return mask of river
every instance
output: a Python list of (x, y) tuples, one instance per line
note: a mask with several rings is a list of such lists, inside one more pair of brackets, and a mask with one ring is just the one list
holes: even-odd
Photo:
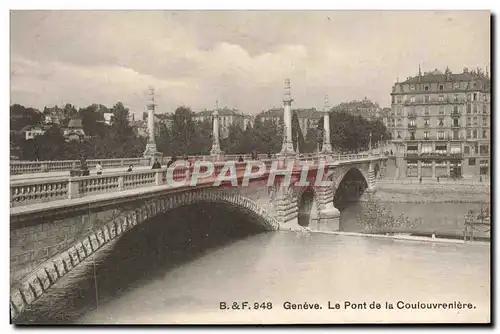
[[(292, 232), (264, 232), (247, 216), (226, 206), (199, 204), (174, 210), (137, 227), (115, 242), (109, 244), (93, 258), (59, 281), (56, 286), (31, 306), (19, 321), (23, 323), (97, 323), (101, 324), (154, 323), (285, 323), (405, 322), (488, 322), (490, 318), (490, 248), (488, 243), (466, 244), (414, 241), (317, 233), (299, 234)], [(447, 310), (399, 310), (398, 301), (405, 303), (451, 303), (455, 302), (470, 303), (473, 309)], [(359, 230), (354, 217), (360, 206), (355, 204), (342, 212), (341, 227), (345, 230)], [(220, 310), (220, 302), (231, 304), (246, 301), (266, 309)], [(283, 305), (287, 301), (294, 303), (318, 303), (322, 310), (286, 310)], [(343, 309), (346, 302), (366, 304), (368, 309)], [(411, 212), (426, 212), (430, 221), (436, 216), (431, 206)], [(381, 309), (369, 309), (370, 302), (380, 303)], [(341, 310), (327, 308), (339, 302)], [(386, 309), (391, 304), (395, 309)]]

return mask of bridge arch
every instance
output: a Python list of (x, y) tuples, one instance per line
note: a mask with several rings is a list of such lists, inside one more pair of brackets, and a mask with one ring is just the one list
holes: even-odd
[(309, 226), (310, 221), (311, 217), (317, 216), (319, 212), (319, 206), (318, 195), (315, 186), (308, 186), (294, 189), (294, 200), (297, 206), (298, 216), (298, 224), (303, 227)]
[(180, 207), (200, 202), (215, 202), (228, 204), (238, 208), (256, 217), (256, 221), (267, 230), (279, 230), (279, 224), (277, 220), (269, 215), (266, 211), (253, 201), (237, 193), (224, 191), (220, 189), (207, 188), (205, 189), (176, 193), (150, 201), (144, 202), (138, 207), (128, 211), (94, 230), (87, 236), (79, 240), (67, 249), (59, 253), (43, 263), (20, 282), (11, 287), (10, 300), (11, 317), (14, 321), (23, 311), (29, 305), (36, 301), (50, 289), (61, 279), (89, 257), (99, 251), (104, 245), (120, 236), (134, 227), (158, 215)]
[(351, 201), (355, 199), (359, 199), (369, 184), (369, 180), (368, 173), (363, 168), (353, 167), (345, 169), (340, 173), (332, 178), (333, 184), (334, 205), (339, 209), (343, 208), (347, 201)]

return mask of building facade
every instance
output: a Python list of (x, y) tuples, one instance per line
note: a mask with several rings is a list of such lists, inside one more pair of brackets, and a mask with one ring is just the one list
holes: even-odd
[[(245, 129), (249, 121), (244, 118), (249, 117), (235, 109), (230, 109), (226, 107), (218, 109), (219, 119), (219, 126), (221, 138), (227, 138), (229, 134), (229, 126), (234, 125), (238, 126), (242, 129)], [(193, 120), (200, 122), (208, 121), (212, 121), (213, 110), (206, 110), (206, 109), (193, 115)]]
[(472, 71), (465, 69), (462, 73), (453, 74), (448, 68), (443, 72), (436, 70), (408, 78), (404, 81), (395, 83), (392, 89), (392, 108), (387, 120), (397, 158), (399, 177), (457, 177), (472, 178), (487, 177), (490, 173), (490, 78), (480, 70)]
[[(296, 113), (300, 128), (302, 133), (305, 138), (308, 132), (317, 128), (318, 123), (320, 119), (322, 119), (323, 115), (322, 111), (312, 108), (307, 109), (303, 108), (299, 108), (295, 109), (292, 109), (292, 113)], [(262, 112), (257, 116), (263, 121), (268, 121), (270, 120), (278, 123), (282, 121), (284, 112), (283, 108), (274, 108)]]

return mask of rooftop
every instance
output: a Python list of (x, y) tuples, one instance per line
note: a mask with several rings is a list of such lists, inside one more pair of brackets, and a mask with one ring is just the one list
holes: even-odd
[(82, 128), (82, 120), (78, 118), (75, 118), (70, 120), (67, 127), (70, 128)]
[(348, 102), (343, 102), (333, 108), (333, 110), (337, 111), (346, 110), (360, 109), (369, 108), (374, 108), (376, 109), (380, 108), (378, 104), (373, 102), (365, 97), (363, 100), (359, 101), (355, 100)]
[(482, 69), (470, 70), (464, 68), (462, 73), (453, 73), (447, 68), (443, 73), (437, 69), (428, 72), (420, 73), (413, 77), (409, 77), (404, 81), (400, 83), (424, 83), (454, 81), (489, 80), (489, 75), (481, 70)]
[[(236, 109), (230, 109), (226, 107), (218, 109), (218, 112), (219, 116), (243, 116), (243, 114)], [(212, 116), (213, 112), (213, 110), (206, 110), (205, 108), (205, 110), (195, 113), (195, 116)]]
[[(323, 113), (318, 110), (315, 108), (296, 108), (291, 110), (293, 111), (291, 112), (296, 112), (298, 117), (299, 118), (303, 118), (318, 119), (322, 117), (323, 117)], [(264, 111), (258, 116), (267, 117), (282, 117), (283, 115), (284, 109), (282, 108), (273, 108), (266, 111)]]

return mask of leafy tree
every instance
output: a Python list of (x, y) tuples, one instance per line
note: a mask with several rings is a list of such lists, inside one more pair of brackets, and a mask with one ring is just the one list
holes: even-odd
[(10, 105), (10, 130), (20, 130), (24, 127), (28, 125), (34, 125), (41, 124), (45, 116), (37, 110), (33, 108), (27, 108), (21, 105), (17, 104)]
[[(385, 140), (391, 138), (384, 124), (379, 120), (370, 121), (358, 115), (355, 116), (343, 111), (339, 112), (333, 113), (330, 116), (330, 139), (334, 150), (340, 153), (356, 152), (369, 149), (369, 137), (370, 131), (372, 134), (372, 147), (375, 147), (380, 140)], [(318, 123), (318, 128), (323, 129), (323, 118)]]
[(292, 139), (294, 150), (297, 151), (297, 144), (299, 147), (299, 151), (304, 152), (305, 146), (305, 142), (304, 138), (300, 125), (296, 111), (293, 111), (292, 116)]
[(187, 107), (182, 106), (177, 108), (173, 116), (173, 119), (171, 127), (171, 133), (172, 141), (174, 145), (172, 148), (172, 154), (179, 156), (186, 154), (194, 154), (197, 149), (194, 144), (196, 141), (196, 128), (195, 123), (192, 118), (192, 113), (191, 109)]

